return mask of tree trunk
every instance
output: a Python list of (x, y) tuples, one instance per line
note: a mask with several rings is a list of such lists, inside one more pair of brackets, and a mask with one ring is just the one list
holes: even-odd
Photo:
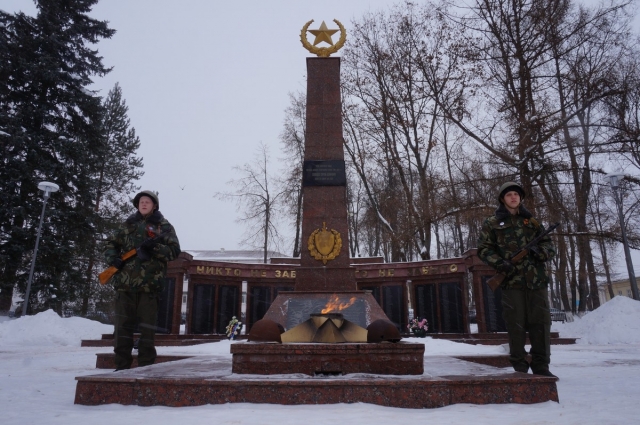
[(301, 234), (302, 212), (302, 208), (303, 194), (302, 187), (299, 188), (297, 199), (297, 208), (295, 224), (295, 235), (293, 253), (293, 258), (300, 257), (301, 253)]
[(564, 236), (558, 236), (558, 243), (559, 265), (557, 272), (558, 276), (557, 279), (557, 283), (560, 289), (560, 294), (564, 311), (572, 311), (571, 304), (568, 297), (567, 290), (567, 247), (566, 240)]
[(575, 243), (571, 235), (572, 232), (570, 224), (567, 228), (568, 232), (568, 238), (570, 251), (568, 265), (570, 268), (571, 276), (570, 285), (572, 298), (571, 303), (571, 311), (575, 314), (576, 312), (578, 296), (577, 293), (578, 284), (578, 280), (575, 266), (576, 262), (576, 250)]
[(589, 281), (589, 294), (591, 309), (592, 311), (596, 309), (600, 306), (599, 293), (598, 289), (596, 272), (590, 244), (587, 250), (587, 255), (586, 259)]
[(601, 237), (599, 240), (599, 245), (603, 262), (603, 265), (605, 273), (607, 285), (607, 291), (608, 289), (610, 299), (613, 299), (615, 295), (613, 291), (608, 256), (604, 240)]

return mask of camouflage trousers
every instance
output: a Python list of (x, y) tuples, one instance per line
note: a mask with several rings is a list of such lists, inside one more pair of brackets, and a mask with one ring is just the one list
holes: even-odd
[(126, 369), (130, 368), (133, 360), (132, 353), (134, 346), (134, 332), (137, 326), (140, 333), (140, 338), (138, 344), (138, 366), (145, 366), (153, 364), (157, 356), (154, 343), (157, 319), (158, 305), (158, 294), (141, 292), (130, 292), (118, 291), (115, 306), (115, 316), (114, 348), (116, 369)]
[[(515, 370), (526, 373), (530, 366), (534, 374), (549, 369), (550, 357), (550, 333), (551, 321), (549, 309), (548, 291), (546, 287), (537, 290), (525, 289), (503, 289), (502, 294), (503, 317), (508, 331), (510, 354), (510, 362)], [(531, 365), (527, 362), (525, 348), (527, 333), (531, 344)]]

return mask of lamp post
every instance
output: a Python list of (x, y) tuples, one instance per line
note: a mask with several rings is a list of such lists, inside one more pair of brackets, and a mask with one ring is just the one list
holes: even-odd
[(28, 303), (31, 287), (39, 244), (42, 225), (47, 201), (51, 193), (55, 192), (59, 190), (59, 186), (54, 183), (48, 182), (42, 182), (38, 184), (38, 188), (44, 192), (44, 200), (41, 214), (38, 228), (36, 242), (31, 264), (25, 297), (23, 302), (22, 317), (26, 316), (27, 312)]
[(628, 271), (629, 279), (633, 297), (636, 300), (640, 300), (633, 266), (630, 254), (630, 251), (626, 235), (626, 228), (624, 218), (621, 195), (618, 192), (619, 180), (624, 177), (624, 174), (611, 173), (604, 177), (608, 179), (613, 191), (614, 196), (618, 211), (625, 257)]

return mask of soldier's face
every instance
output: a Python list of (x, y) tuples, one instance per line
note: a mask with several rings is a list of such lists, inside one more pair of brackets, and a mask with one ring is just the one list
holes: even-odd
[(520, 198), (520, 194), (516, 191), (508, 191), (504, 196), (503, 200), (507, 208), (513, 210), (517, 209), (520, 204), (521, 199)]
[(138, 209), (140, 213), (144, 216), (145, 216), (153, 211), (154, 205), (153, 201), (150, 197), (144, 196), (142, 196), (139, 200), (138, 205)]

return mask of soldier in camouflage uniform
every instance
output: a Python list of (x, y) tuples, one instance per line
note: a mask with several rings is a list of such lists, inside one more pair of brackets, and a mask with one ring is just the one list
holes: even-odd
[[(549, 236), (545, 237), (535, 246), (529, 250), (529, 254), (519, 262), (515, 264), (508, 260), (529, 242), (544, 231), (543, 227), (521, 203), (526, 194), (519, 184), (507, 181), (500, 189), (498, 197), (499, 205), (494, 215), (486, 219), (483, 224), (478, 244), (478, 255), (481, 260), (506, 276), (501, 285), (503, 314), (509, 337), (510, 361), (515, 371), (527, 373), (530, 367), (534, 374), (555, 377), (549, 370), (550, 356), (550, 331), (551, 321), (547, 287), (549, 280), (544, 263), (556, 255)], [(531, 344), (531, 366), (527, 361), (525, 347), (527, 331)]]
[[(159, 204), (158, 196), (150, 191), (143, 191), (134, 196), (133, 203), (138, 211), (127, 218), (114, 235), (108, 240), (105, 252), (105, 261), (120, 270), (111, 278), (116, 294), (114, 346), (116, 370), (131, 368), (134, 331), (137, 322), (139, 325), (140, 339), (138, 343), (138, 366), (152, 365), (156, 360), (156, 352), (154, 343), (159, 297), (162, 291), (168, 262), (176, 258), (181, 252), (178, 239), (173, 227), (158, 210)], [(136, 255), (125, 261), (121, 260), (122, 255), (132, 249), (136, 249)]]

